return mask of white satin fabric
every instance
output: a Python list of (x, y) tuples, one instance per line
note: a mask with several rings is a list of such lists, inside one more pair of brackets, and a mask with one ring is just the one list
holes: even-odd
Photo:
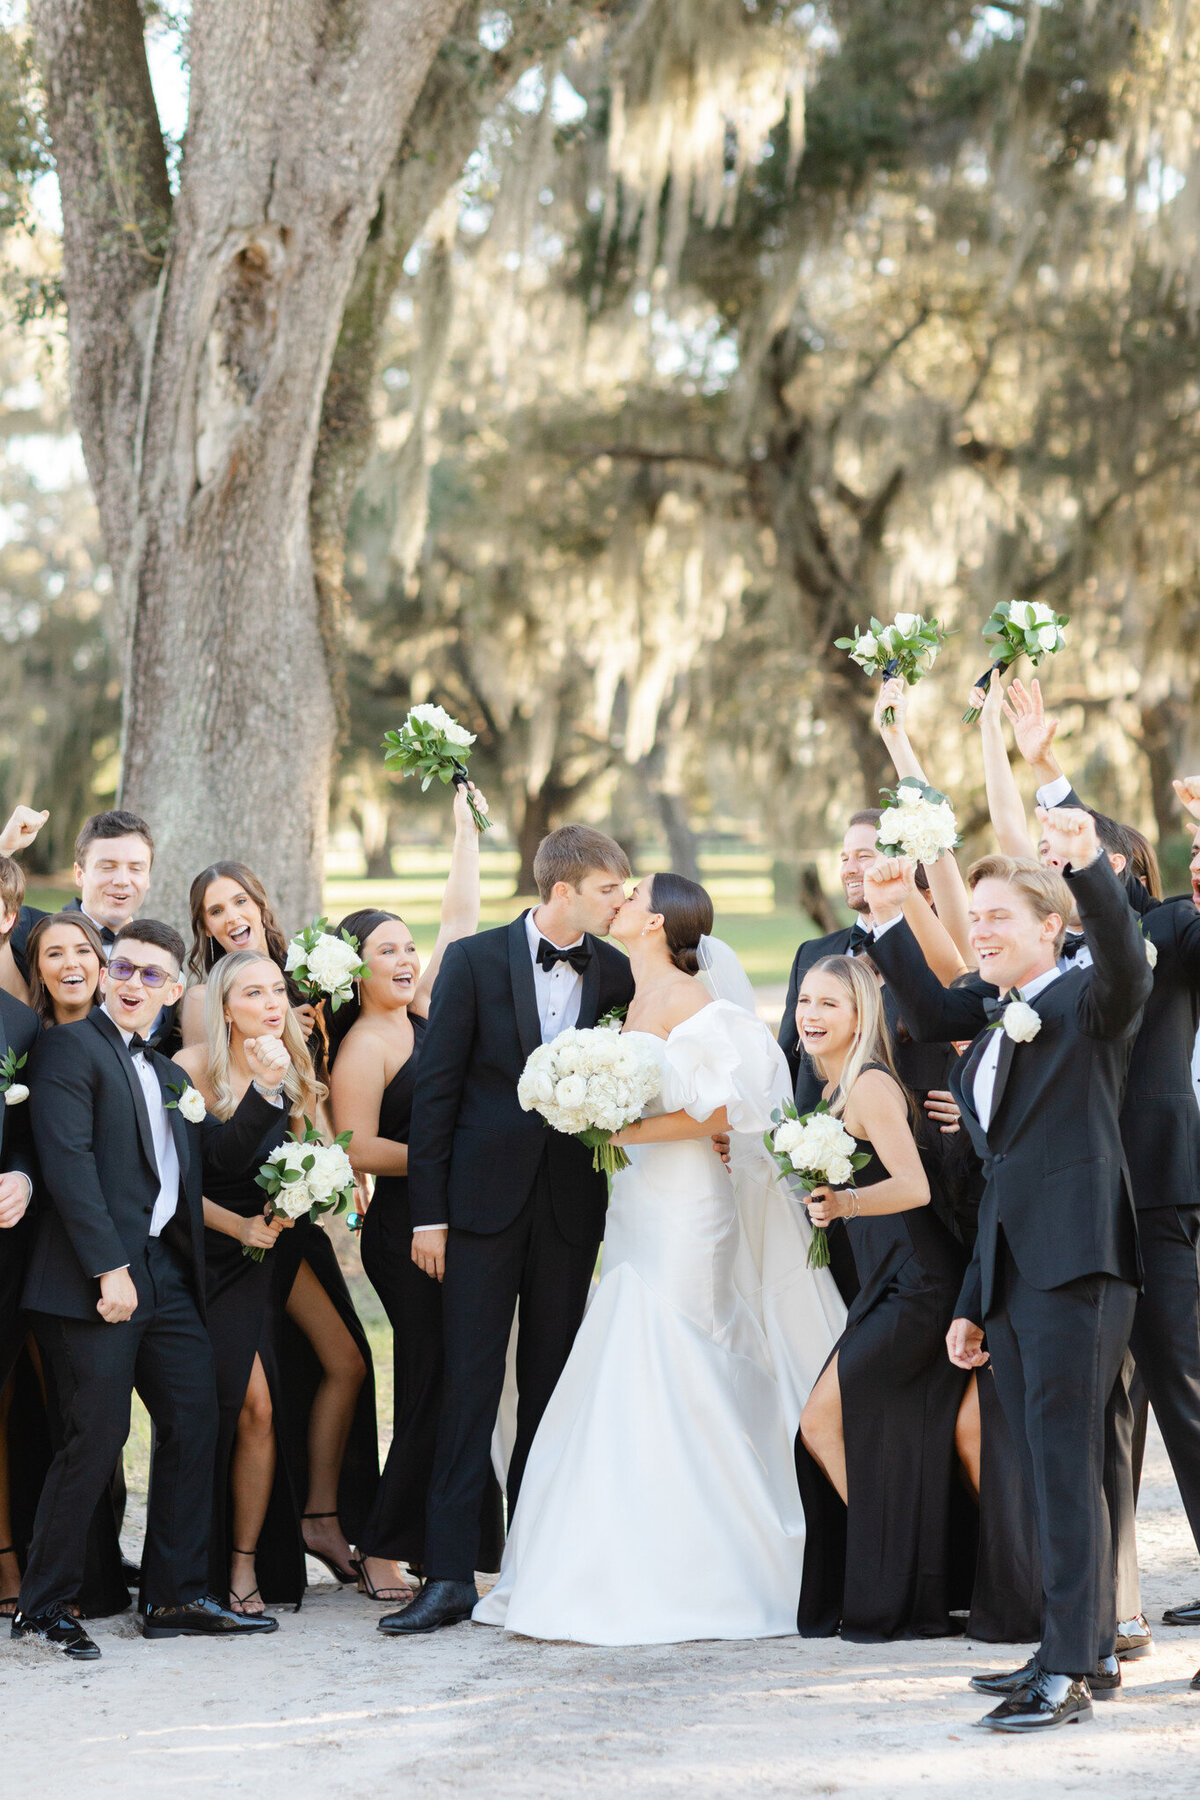
[(660, 1109), (704, 1120), (725, 1106), (734, 1134), (732, 1179), (706, 1139), (637, 1148), (612, 1186), (600, 1282), (532, 1446), (497, 1585), (475, 1610), (474, 1619), (533, 1637), (612, 1645), (794, 1634), (805, 1535), (792, 1455), (799, 1410), (844, 1324), (845, 1312), (829, 1273), (806, 1269), (809, 1230), (801, 1208), (776, 1181), (760, 1136), (789, 1088), (787, 1065), (765, 1026), (734, 1003), (717, 999), (659, 1041), (663, 1078)]

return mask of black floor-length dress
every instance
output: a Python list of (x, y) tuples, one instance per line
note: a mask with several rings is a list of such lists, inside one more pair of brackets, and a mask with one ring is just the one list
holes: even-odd
[[(441, 1285), (424, 1274), (412, 1261), (412, 1227), (407, 1176), (379, 1176), (361, 1233), (362, 1263), (386, 1310), (393, 1332), (394, 1432), (374, 1505), (358, 1545), (369, 1556), (406, 1562), (417, 1571), (423, 1566), (427, 1494), (435, 1449), (443, 1375)], [(400, 1144), (408, 1141), (416, 1074), (426, 1020), (410, 1012), (414, 1038), (412, 1054), (388, 1084), (382, 1096), (378, 1135)], [(481, 1572), (498, 1571), (503, 1543), (502, 1495), (494, 1476), (489, 1482), (482, 1511), (479, 1563)]]

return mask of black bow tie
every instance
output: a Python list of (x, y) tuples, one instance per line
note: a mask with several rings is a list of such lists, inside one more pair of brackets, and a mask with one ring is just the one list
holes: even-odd
[(984, 1011), (990, 1023), (999, 1019), (1010, 1004), (1023, 1001), (1020, 988), (1012, 988), (999, 997), (983, 996)]
[(580, 944), (567, 948), (561, 948), (542, 938), (539, 943), (536, 959), (539, 966), (550, 972), (558, 962), (568, 963), (578, 973), (584, 972), (590, 963), (592, 954), (586, 944)]
[(852, 956), (856, 956), (861, 952), (867, 942), (873, 939), (873, 931), (862, 924), (861, 920), (856, 920), (852, 927), (846, 953)]
[(1085, 947), (1085, 937), (1083, 933), (1068, 933), (1063, 944), (1060, 960), (1069, 961), (1074, 959)]
[(151, 1050), (152, 1044), (140, 1035), (135, 1033), (130, 1040), (128, 1047), (131, 1054), (145, 1053)]

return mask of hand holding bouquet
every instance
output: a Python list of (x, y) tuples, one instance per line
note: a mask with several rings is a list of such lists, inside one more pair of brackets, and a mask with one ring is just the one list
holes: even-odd
[(403, 777), (420, 775), (423, 793), (437, 777), (445, 786), (454, 783), (468, 787), (469, 810), (480, 833), (489, 827), (485, 802), (470, 788), (465, 763), (476, 737), (460, 725), (441, 706), (425, 704), (413, 707), (399, 730), (386, 733), (383, 746), (385, 765)]
[(639, 1118), (660, 1088), (660, 1070), (653, 1048), (640, 1033), (623, 1036), (609, 1027), (570, 1029), (532, 1051), (518, 1084), (518, 1099), (524, 1111), (537, 1111), (551, 1128), (575, 1137), (593, 1150), (593, 1168), (610, 1176), (630, 1165), (624, 1149), (609, 1142), (612, 1136)]
[(953, 808), (944, 794), (913, 777), (904, 777), (895, 790), (881, 789), (881, 796), (888, 803), (877, 830), (877, 843), (884, 855), (891, 858), (907, 857), (915, 862), (929, 864), (957, 845), (959, 840)]
[[(355, 1175), (346, 1150), (352, 1136), (350, 1132), (341, 1133), (329, 1144), (306, 1117), (304, 1135), (289, 1133), (284, 1142), (271, 1152), (255, 1179), (268, 1197), (265, 1215), (268, 1220), (278, 1215), (294, 1220), (343, 1210), (355, 1195)], [(243, 1254), (261, 1262), (264, 1249), (245, 1245)]]
[[(983, 639), (995, 651), (994, 660), (974, 686), (987, 693), (993, 672), (1002, 672), (1022, 655), (1026, 655), (1035, 667), (1045, 657), (1056, 653), (1064, 644), (1063, 628), (1070, 622), (1067, 616), (1058, 614), (1045, 603), (1011, 601), (999, 604), (985, 623)], [(963, 715), (963, 723), (972, 724), (980, 717), (981, 708), (971, 705)]]
[(299, 932), (289, 943), (284, 972), (292, 975), (309, 1002), (315, 1004), (328, 996), (333, 1012), (353, 996), (353, 980), (368, 978), (371, 970), (362, 960), (359, 945), (350, 933), (343, 931), (339, 938), (327, 931), (327, 918), (319, 918)]
[[(848, 1185), (854, 1172), (870, 1161), (870, 1153), (855, 1150), (855, 1140), (840, 1121), (832, 1115), (824, 1102), (801, 1118), (792, 1102), (772, 1114), (773, 1126), (764, 1133), (764, 1144), (784, 1177), (796, 1176), (807, 1195), (821, 1187), (841, 1188)], [(813, 1225), (807, 1260), (809, 1268), (825, 1268), (830, 1265), (826, 1227)]]
[[(836, 647), (847, 650), (850, 656), (868, 676), (882, 675), (885, 679), (900, 678), (911, 686), (929, 671), (947, 634), (935, 619), (926, 621), (920, 613), (897, 613), (891, 625), (885, 627), (874, 616), (870, 620), (870, 629), (863, 633), (855, 625), (853, 638), (835, 639)], [(882, 724), (887, 727), (895, 723), (894, 708), (886, 706), (882, 715)]]

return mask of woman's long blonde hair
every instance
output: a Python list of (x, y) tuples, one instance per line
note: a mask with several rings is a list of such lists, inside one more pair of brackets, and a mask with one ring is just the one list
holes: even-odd
[[(828, 956), (820, 959), (807, 971), (807, 975), (820, 974), (834, 978), (844, 989), (857, 1015), (855, 1034), (844, 1062), (840, 1079), (828, 1102), (830, 1112), (839, 1117), (843, 1115), (854, 1085), (865, 1066), (871, 1063), (882, 1064), (898, 1083), (912, 1111), (912, 1101), (896, 1069), (891, 1034), (884, 1010), (880, 987), (865, 960), (844, 956)], [(814, 1056), (812, 1060), (823, 1075), (820, 1059)]]
[[(212, 1109), (218, 1118), (228, 1119), (237, 1106), (231, 1079), (231, 1027), (223, 1015), (227, 999), (237, 976), (253, 963), (268, 963), (274, 975), (280, 972), (271, 958), (258, 950), (243, 950), (222, 956), (207, 976), (205, 1014), (210, 1083), (214, 1102)], [(282, 1041), (291, 1061), (283, 1086), (291, 1114), (315, 1120), (317, 1108), (329, 1091), (318, 1079), (304, 1036), (289, 1005), (286, 1013)]]

